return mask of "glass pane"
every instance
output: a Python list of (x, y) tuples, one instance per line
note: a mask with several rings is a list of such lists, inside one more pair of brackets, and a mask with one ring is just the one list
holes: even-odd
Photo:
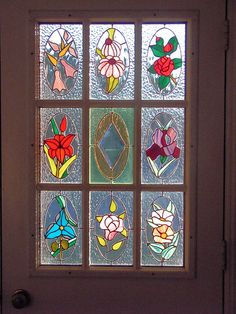
[(81, 168), (82, 170), (82, 109), (78, 108), (40, 108), (40, 134), (41, 156), (41, 182), (48, 183), (56, 183), (60, 182), (67, 183), (81, 183), (82, 177)]
[(184, 108), (142, 108), (142, 151), (141, 155), (142, 161), (142, 183), (152, 184), (182, 184), (184, 179)]
[(133, 193), (129, 192), (109, 191), (105, 192), (100, 191), (90, 192), (90, 248), (89, 252), (90, 258), (90, 265), (133, 265)]
[(95, 99), (99, 100), (106, 99), (117, 99), (121, 100), (123, 99), (127, 100), (134, 99), (134, 24), (91, 24), (90, 29), (90, 99)]
[(185, 97), (185, 45), (186, 39), (185, 34), (186, 24), (143, 24), (142, 27), (142, 99), (149, 100), (159, 99), (166, 100), (183, 100)]
[(142, 192), (141, 198), (142, 200), (141, 234), (141, 266), (183, 266), (184, 255), (183, 244), (184, 223), (183, 194), (182, 192)]
[(82, 25), (78, 24), (40, 24), (39, 30), (40, 32), (40, 96), (41, 99), (82, 99), (82, 64), (83, 58), (82, 44), (83, 42)]
[(82, 262), (82, 194), (78, 191), (74, 192), (68, 191), (64, 192), (54, 191), (45, 191), (41, 193), (41, 217), (40, 221), (41, 239), (41, 243), (40, 247), (41, 251), (41, 264), (56, 265), (80, 265)]
[(89, 134), (90, 142), (90, 183), (124, 183), (129, 184), (133, 182), (133, 143), (134, 121), (134, 110), (130, 108), (97, 108), (95, 109), (90, 109), (90, 136)]

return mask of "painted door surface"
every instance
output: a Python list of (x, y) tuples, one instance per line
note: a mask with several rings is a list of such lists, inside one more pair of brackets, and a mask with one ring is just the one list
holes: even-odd
[[(225, 2), (220, 0), (177, 1), (168, 0), (164, 2), (151, 0), (135, 2), (131, 0), (114, 2), (106, 0), (96, 1), (30, 1), (10, 0), (5, 3), (1, 2), (1, 84), (2, 126), (2, 204), (3, 270), (3, 313), (68, 313), (94, 314), (105, 313), (123, 313), (132, 314), (151, 313), (218, 314), (223, 313), (223, 283), (222, 260), (223, 219), (223, 158), (224, 136), (224, 66), (225, 44), (224, 32)], [(188, 29), (186, 43), (191, 46), (186, 57), (186, 91), (185, 122), (185, 170), (184, 175), (187, 185), (182, 187), (183, 194), (188, 195), (185, 199), (186, 210), (184, 216), (185, 239), (183, 268), (154, 267), (151, 272), (137, 264), (140, 259), (138, 237), (134, 229), (134, 268), (130, 270), (121, 266), (104, 267), (79, 269), (75, 266), (62, 266), (55, 268), (48, 266), (40, 267), (37, 254), (38, 240), (37, 228), (38, 214), (36, 191), (53, 188), (45, 183), (40, 185), (37, 181), (38, 163), (37, 132), (38, 108), (45, 107), (54, 108), (53, 100), (35, 100), (35, 91), (38, 85), (33, 83), (38, 64), (35, 61), (34, 26), (37, 21), (48, 23), (73, 23), (83, 20), (85, 26), (91, 21), (112, 23), (113, 19), (121, 22), (132, 21), (137, 25), (143, 18), (146, 24), (156, 21), (175, 23), (186, 21)], [(12, 296), (17, 289), (25, 289), (31, 296), (31, 304), (19, 310), (12, 306)], [(140, 178), (135, 178), (137, 190), (131, 189), (138, 196), (136, 201), (141, 202), (140, 193), (144, 188), (140, 182)], [(136, 49), (136, 71), (141, 73), (140, 58), (142, 52)], [(89, 256), (88, 240), (83, 240), (84, 255)], [(87, 182), (83, 188), (87, 197), (91, 186)], [(135, 228), (139, 228), (139, 213), (135, 214)], [(62, 105), (76, 107), (71, 101), (64, 100)], [(134, 167), (138, 173), (139, 156), (135, 159)], [(181, 103), (177, 104), (171, 102), (165, 106), (181, 107)], [(85, 229), (89, 231), (89, 224), (84, 217)], [(174, 191), (179, 188), (174, 184), (168, 191)], [(133, 147), (135, 152), (140, 156), (140, 148)], [(89, 177), (88, 170), (83, 170), (84, 177)], [(71, 70), (70, 66), (63, 61), (67, 71)], [(89, 74), (85, 72), (84, 80), (89, 80)], [(84, 54), (83, 58), (89, 63), (89, 57)], [(88, 167), (88, 161), (84, 160), (84, 168)], [(60, 128), (65, 131), (65, 127), (62, 122)], [(84, 132), (88, 131), (88, 126), (84, 125)], [(141, 38), (136, 34), (136, 39), (141, 42)], [(76, 190), (76, 185), (72, 185), (71, 189)], [(102, 192), (106, 183), (102, 182)], [(82, 256), (82, 264), (87, 262)], [(135, 100), (140, 96), (137, 91)], [(135, 84), (141, 84), (141, 78)], [(133, 143), (140, 143), (138, 138)], [(89, 201), (83, 200), (85, 206)], [(156, 191), (154, 186), (150, 191)], [(154, 100), (151, 107), (155, 107)]]

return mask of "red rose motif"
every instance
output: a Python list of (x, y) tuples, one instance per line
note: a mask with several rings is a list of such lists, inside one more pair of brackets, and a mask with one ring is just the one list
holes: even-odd
[(168, 130), (164, 130), (156, 129), (153, 134), (152, 139), (153, 139), (153, 143), (146, 151), (146, 155), (152, 159), (153, 160), (154, 160), (159, 156), (164, 156), (162, 157), (168, 156), (172, 156), (175, 158), (179, 158), (180, 154), (180, 150), (177, 146), (176, 139), (177, 134), (175, 130), (169, 126)]
[(165, 76), (170, 76), (170, 75), (174, 69), (174, 63), (172, 59), (168, 57), (164, 56), (155, 61), (153, 65), (154, 69), (158, 75)]

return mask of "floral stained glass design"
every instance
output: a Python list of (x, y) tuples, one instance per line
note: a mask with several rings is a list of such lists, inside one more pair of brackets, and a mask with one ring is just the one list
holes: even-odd
[(143, 54), (142, 79), (143, 83), (142, 96), (143, 99), (184, 99), (185, 91), (185, 24), (151, 24), (147, 25), (143, 24), (143, 34), (146, 34), (143, 38)]
[[(96, 52), (101, 59), (100, 59), (98, 67), (98, 80), (101, 86), (107, 94), (112, 93), (121, 89), (127, 80), (129, 64), (129, 52), (127, 44), (123, 35), (117, 29), (113, 28), (109, 28), (101, 37), (97, 45)], [(101, 46), (101, 49), (98, 48)]]
[(52, 33), (46, 44), (45, 53), (45, 75), (49, 86), (53, 93), (59, 95), (63, 95), (69, 92), (71, 88), (73, 88), (78, 72), (78, 57), (74, 40), (70, 33), (66, 29), (60, 28)]
[[(152, 192), (143, 192), (142, 197), (142, 252), (142, 265), (150, 266), (153, 265), (163, 266), (168, 265), (179, 266), (183, 266), (183, 212), (182, 193), (176, 192), (164, 193), (164, 195), (158, 195)], [(150, 202), (145, 204), (146, 201)]]
[[(119, 178), (121, 181), (124, 173), (127, 180), (127, 173), (130, 177), (132, 174), (132, 169), (130, 164), (131, 160), (132, 142), (132, 135), (130, 139), (130, 133), (123, 117), (126, 110), (127, 113), (130, 118), (132, 109), (120, 109), (112, 110), (110, 109), (106, 110), (92, 109), (91, 114), (91, 124), (90, 128), (91, 136), (90, 159), (90, 173), (91, 183), (102, 183), (109, 182), (116, 183)], [(95, 125), (95, 133), (91, 134)], [(129, 124), (132, 128), (132, 119)], [(98, 170), (100, 175), (96, 175)], [(104, 111), (104, 114), (98, 114)]]
[[(44, 130), (44, 135), (42, 131), (42, 150), (44, 153), (44, 160), (46, 164), (42, 161), (42, 176), (45, 181), (54, 182), (62, 180), (66, 182), (78, 182), (81, 175), (81, 157), (80, 148), (81, 146), (79, 133), (81, 133), (81, 109), (62, 109), (58, 113), (58, 109), (48, 109), (41, 109), (42, 117), (41, 125)], [(73, 121), (71, 117), (75, 118)]]
[(80, 99), (82, 95), (82, 39), (82, 25), (78, 24), (40, 24), (40, 60), (41, 64), (40, 75), (40, 99)]
[[(42, 258), (43, 259), (42, 263), (47, 265), (47, 261), (51, 261), (52, 264), (67, 264), (65, 263), (74, 264), (81, 264), (81, 252), (78, 251), (81, 246), (81, 229), (78, 214), (81, 216), (81, 208), (76, 209), (70, 199), (64, 195), (54, 193), (54, 196), (51, 198), (50, 192), (44, 192), (43, 195), (47, 200), (51, 199), (44, 214), (44, 219), (42, 219), (43, 225), (43, 229), (42, 229), (44, 241), (42, 248), (46, 250)], [(81, 197), (80, 192), (77, 192), (77, 196), (75, 198), (77, 201), (77, 205), (81, 206)], [(44, 198), (43, 202), (45, 202)]]
[(90, 27), (90, 98), (95, 99), (132, 99), (134, 94), (134, 25), (130, 24), (122, 25), (124, 24), (92, 24)]
[(142, 179), (143, 183), (181, 183), (183, 179), (182, 161), (184, 152), (183, 149), (183, 123), (176, 123), (176, 117), (178, 122), (182, 120), (183, 109), (173, 109), (169, 108), (164, 111), (162, 109), (148, 108), (143, 108), (143, 129), (142, 166)]
[(90, 240), (91, 238), (90, 247), (90, 265), (104, 265), (108, 264), (112, 265), (114, 263), (129, 264), (132, 260), (131, 256), (126, 255), (131, 246), (130, 237), (132, 223), (130, 201), (132, 200), (130, 192), (115, 192), (98, 194), (97, 192), (91, 192), (91, 211)]

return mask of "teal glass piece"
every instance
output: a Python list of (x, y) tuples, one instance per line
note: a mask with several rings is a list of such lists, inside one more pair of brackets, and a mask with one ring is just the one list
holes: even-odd
[(100, 147), (105, 156), (106, 159), (110, 167), (113, 167), (118, 159), (124, 147), (124, 143), (121, 138), (117, 130), (114, 126), (115, 125), (111, 124), (106, 132), (103, 137), (99, 144)]
[(142, 192), (141, 197), (141, 204), (142, 208), (141, 219), (141, 266), (174, 266), (179, 267), (184, 266), (184, 206), (183, 199), (184, 195), (183, 192), (150, 192)]
[(90, 212), (89, 227), (90, 231), (89, 236), (89, 264), (92, 265), (103, 266), (107, 265), (128, 266), (133, 264), (133, 193), (128, 191), (95, 191), (90, 193)]
[(134, 110), (131, 108), (92, 108), (90, 111), (90, 132), (89, 136), (90, 148), (90, 170), (89, 174), (90, 178), (90, 183), (96, 184), (103, 183), (111, 183), (115, 184), (122, 183), (131, 184), (133, 181), (133, 141), (134, 119)]
[(41, 194), (41, 242), (41, 265), (81, 265), (82, 261), (82, 194), (78, 191), (74, 192), (44, 191)]

